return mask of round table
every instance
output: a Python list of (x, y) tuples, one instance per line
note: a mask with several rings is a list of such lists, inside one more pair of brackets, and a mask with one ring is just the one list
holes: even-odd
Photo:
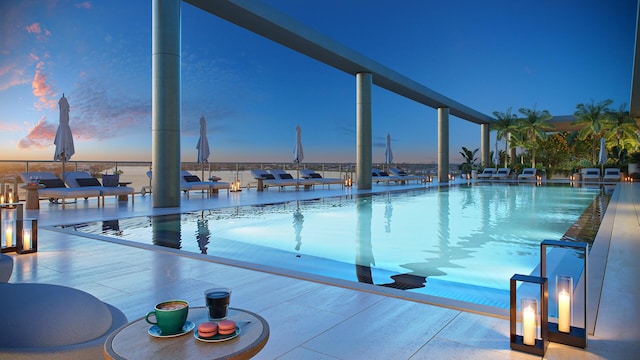
[(255, 355), (265, 346), (269, 336), (269, 325), (261, 316), (248, 311), (236, 308), (229, 308), (228, 318), (236, 321), (240, 329), (239, 335), (232, 339), (220, 342), (204, 342), (196, 339), (194, 335), (198, 325), (203, 322), (208, 321), (208, 311), (206, 307), (189, 307), (188, 321), (194, 322), (196, 329), (186, 334), (175, 337), (160, 338), (149, 335), (148, 331), (151, 326), (143, 317), (127, 324), (117, 330), (108, 337), (105, 343), (104, 354), (106, 359), (249, 359)]
[(46, 187), (44, 184), (25, 184), (20, 187), (26, 190), (26, 202), (25, 209), (30, 210), (35, 210), (39, 209), (39, 195), (38, 190)]

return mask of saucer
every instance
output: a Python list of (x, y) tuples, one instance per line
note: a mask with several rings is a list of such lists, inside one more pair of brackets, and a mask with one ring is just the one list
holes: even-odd
[(230, 340), (236, 337), (240, 334), (240, 329), (237, 325), (236, 328), (234, 332), (230, 334), (223, 335), (219, 334), (217, 334), (211, 337), (200, 337), (198, 333), (198, 331), (194, 331), (194, 336), (197, 340), (205, 342), (220, 342)]
[(148, 331), (149, 335), (154, 336), (152, 337), (165, 338), (176, 337), (181, 336), (188, 333), (194, 329), (195, 328), (195, 324), (194, 323), (190, 321), (186, 321), (183, 327), (181, 332), (175, 334), (171, 334), (163, 335), (161, 329), (156, 325), (151, 326)]

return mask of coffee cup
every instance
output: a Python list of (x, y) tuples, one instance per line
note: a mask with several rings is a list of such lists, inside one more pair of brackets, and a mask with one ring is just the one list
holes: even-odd
[(209, 313), (209, 320), (216, 320), (225, 319), (227, 316), (228, 307), (230, 302), (231, 289), (223, 287), (215, 287), (217, 288), (212, 288), (205, 291), (205, 297), (206, 305), (208, 309)]
[[(189, 302), (182, 300), (170, 300), (159, 303), (155, 306), (155, 310), (147, 313), (145, 320), (150, 324), (157, 325), (161, 331), (161, 335), (171, 335), (181, 332), (187, 318), (189, 306)], [(150, 317), (155, 317), (155, 322), (150, 319)]]

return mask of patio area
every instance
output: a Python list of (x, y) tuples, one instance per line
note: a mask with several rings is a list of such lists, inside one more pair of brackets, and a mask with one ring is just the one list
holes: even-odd
[[(232, 288), (231, 306), (260, 314), (270, 323), (270, 339), (255, 359), (531, 359), (539, 357), (509, 350), (509, 318), (501, 318), (423, 303), (403, 296), (402, 290), (389, 289), (387, 295), (372, 292), (367, 284), (356, 284), (349, 288), (218, 263), (212, 258), (142, 245), (133, 246), (70, 235), (50, 228), (55, 225), (147, 215), (175, 213), (177, 209), (153, 209), (151, 196), (136, 195), (135, 204), (108, 199), (104, 207), (96, 207), (95, 202), (80, 200), (64, 209), (42, 200), (39, 210), (25, 211), (25, 217), (39, 219), (38, 253), (14, 255), (14, 268), (10, 283), (47, 283), (68, 286), (85, 291), (120, 309), (130, 321), (142, 317), (160, 301), (176, 298), (188, 300), (192, 306), (204, 306), (204, 290), (218, 283)], [(640, 183), (622, 183), (617, 186), (595, 242), (609, 245), (594, 334), (589, 336), (587, 348), (582, 349), (551, 343), (544, 359), (626, 359), (634, 357), (640, 340), (640, 283), (636, 279), (640, 267)], [(354, 189), (337, 188), (293, 191), (244, 191), (230, 194), (222, 193), (212, 198), (194, 196), (183, 198), (180, 212), (193, 211), (205, 208), (261, 204), (359, 193)], [(372, 191), (393, 190), (395, 186), (379, 185)], [(603, 272), (591, 266), (590, 276)], [(404, 189), (419, 185), (404, 185)]]

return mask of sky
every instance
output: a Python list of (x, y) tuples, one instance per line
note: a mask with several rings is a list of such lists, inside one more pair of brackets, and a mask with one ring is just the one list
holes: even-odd
[[(558, 115), (572, 115), (578, 103), (611, 99), (616, 109), (630, 100), (637, 8), (637, 0), (400, 0), (263, 0), (267, 4), (389, 68), (445, 96), (492, 117), (493, 111), (534, 107)], [(58, 102), (63, 93), (71, 106), (70, 121), (76, 152), (71, 161), (151, 161), (151, 0), (0, 0), (0, 160), (52, 160), (55, 148), (53, 142), (59, 119)], [(292, 162), (296, 124), (301, 125), (305, 162), (356, 162), (356, 78), (184, 3), (182, 7), (181, 108), (181, 160), (196, 162), (200, 116), (206, 117), (211, 162)], [(437, 161), (437, 111), (374, 86), (372, 96), (373, 162), (383, 162), (386, 133), (391, 135), (395, 163), (432, 163)], [(479, 148), (481, 126), (450, 116), (450, 162), (462, 162), (461, 147)]]

